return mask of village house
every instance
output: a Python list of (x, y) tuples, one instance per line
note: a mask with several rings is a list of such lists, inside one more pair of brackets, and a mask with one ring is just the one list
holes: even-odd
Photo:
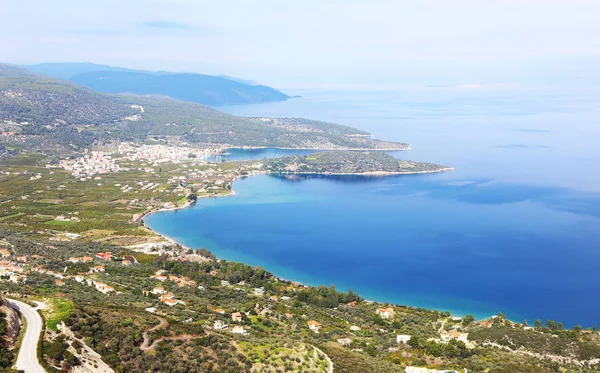
[(385, 319), (389, 319), (394, 315), (394, 311), (392, 307), (387, 307), (389, 308), (380, 308), (376, 310), (376, 314), (380, 315), (381, 317)]
[(451, 340), (455, 340), (465, 342), (463, 343), (468, 344), (468, 333), (461, 333), (457, 331), (453, 331), (451, 332), (442, 332), (441, 335), (441, 339), (442, 343), (447, 343), (451, 341)]
[(248, 333), (243, 327), (239, 326), (234, 326), (231, 331), (232, 333), (237, 334), (247, 335)]
[(95, 266), (91, 268), (90, 269), (90, 273), (94, 273), (105, 272), (105, 267), (103, 266)]
[(25, 256), (19, 256), (15, 259), (17, 259), (17, 262), (24, 263), (26, 263), (28, 260), (29, 259)]
[(110, 252), (102, 253), (104, 252), (100, 252), (96, 254), (97, 257), (106, 261), (112, 261), (113, 257), (112, 253)]
[(255, 288), (254, 290), (254, 294), (257, 295), (261, 296), (263, 295), (265, 290), (264, 289), (263, 287), (259, 288)]
[(397, 335), (396, 338), (398, 344), (402, 343), (406, 345), (411, 338), (411, 336), (409, 335)]
[(234, 312), (236, 313), (232, 313), (232, 320), (235, 322), (241, 322), (244, 314), (241, 312)]
[(340, 345), (345, 346), (350, 346), (352, 342), (353, 341), (347, 338), (343, 338), (341, 339), (337, 339), (337, 341)]
[(219, 308), (212, 310), (216, 313), (221, 314), (225, 314), (225, 310)]
[(0, 256), (1, 254), (3, 258), (5, 258), (10, 257), (11, 255), (10, 251), (4, 248), (3, 248), (1, 249), (0, 250)]
[(95, 285), (95, 289), (103, 293), (103, 294), (107, 294), (111, 292), (114, 292), (115, 290), (113, 287), (101, 282), (96, 282)]
[(312, 320), (311, 319), (308, 323), (309, 329), (313, 331), (318, 333), (322, 326), (321, 325), (321, 324), (316, 321)]
[(360, 327), (356, 326), (352, 325), (354, 326), (350, 326), (350, 330), (353, 331), (359, 331), (361, 330)]
[(56, 285), (59, 286), (64, 286), (65, 284), (62, 280), (58, 280), (58, 278), (55, 282)]
[(163, 287), (155, 287), (154, 289), (153, 287), (152, 294), (158, 295), (167, 293)]
[(213, 329), (217, 330), (221, 330), (229, 328), (228, 327), (227, 323), (226, 325), (222, 320), (216, 320), (213, 325)]
[(162, 302), (167, 305), (172, 307), (173, 306), (180, 304), (185, 305), (185, 302), (181, 301), (182, 300), (172, 299), (167, 299)]

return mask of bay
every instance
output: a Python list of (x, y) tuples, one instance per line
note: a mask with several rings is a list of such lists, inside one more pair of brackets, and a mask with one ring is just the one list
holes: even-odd
[[(350, 125), (373, 133), (375, 137), (411, 143), (412, 151), (393, 153), (400, 158), (445, 164), (455, 168), (453, 172), (428, 175), (408, 175), (380, 178), (356, 177), (297, 177), (255, 176), (234, 182), (235, 196), (201, 200), (192, 208), (150, 215), (145, 221), (151, 228), (193, 248), (206, 247), (222, 258), (259, 265), (281, 277), (313, 285), (332, 284), (343, 291), (351, 288), (368, 299), (487, 316), (502, 311), (514, 320), (555, 319), (570, 325), (580, 324), (590, 326), (598, 322), (600, 311), (600, 193), (599, 155), (597, 142), (600, 137), (598, 91), (590, 89), (511, 88), (488, 89), (426, 88), (384, 92), (310, 91), (290, 92), (304, 97), (281, 103), (225, 107), (219, 109), (245, 116), (305, 117)], [(230, 150), (235, 159), (256, 159), (278, 155), (281, 150), (235, 150)]]

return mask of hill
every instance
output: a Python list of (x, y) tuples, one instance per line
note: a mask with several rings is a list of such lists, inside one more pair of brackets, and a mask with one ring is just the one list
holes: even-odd
[(176, 99), (209, 105), (239, 104), (281, 101), (290, 97), (283, 93), (267, 86), (252, 86), (224, 78), (200, 74), (176, 74), (154, 75), (137, 72), (104, 71), (106, 72), (92, 72), (76, 75), (71, 80), (97, 91), (111, 93), (130, 93), (142, 95), (154, 94), (171, 97)]
[(399, 160), (388, 154), (380, 152), (331, 151), (313, 154), (306, 156), (292, 156), (275, 159), (266, 160), (263, 165), (264, 169), (270, 172), (279, 173), (314, 174), (336, 174), (379, 175), (425, 173), (438, 172), (450, 170), (450, 167), (429, 163), (408, 161), (404, 160)]
[(67, 79), (101, 92), (112, 93), (130, 93), (142, 95), (152, 94), (171, 97), (176, 99), (215, 106), (220, 105), (257, 103), (287, 100), (289, 96), (273, 88), (257, 84), (246, 80), (224, 76), (215, 76), (191, 73), (155, 72), (130, 69), (90, 63), (44, 63), (22, 67), (31, 71), (61, 79)]
[(101, 142), (126, 141), (142, 142), (151, 139), (174, 144), (186, 142), (200, 146), (205, 145), (229, 147), (266, 147), (344, 149), (409, 149), (408, 144), (392, 143), (371, 139), (367, 133), (347, 126), (295, 118), (244, 118), (223, 113), (203, 105), (163, 97), (126, 94), (122, 95), (99, 93), (74, 83), (35, 74), (13, 66), (0, 65), (0, 133), (12, 134), (0, 138), (0, 142), (5, 144), (17, 142), (22, 146), (38, 150), (77, 149)]

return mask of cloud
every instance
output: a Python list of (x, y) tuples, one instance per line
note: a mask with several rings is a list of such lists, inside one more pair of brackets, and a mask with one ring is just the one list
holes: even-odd
[(155, 20), (151, 21), (143, 22), (143, 26), (149, 28), (157, 29), (176, 30), (192, 30), (196, 29), (196, 26), (189, 24), (180, 22), (164, 20)]

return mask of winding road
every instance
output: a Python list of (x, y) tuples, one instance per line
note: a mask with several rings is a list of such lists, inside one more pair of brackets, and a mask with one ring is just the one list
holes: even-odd
[(21, 313), (25, 318), (27, 322), (27, 327), (15, 365), (18, 370), (22, 370), (27, 373), (46, 373), (45, 369), (40, 364), (37, 357), (37, 346), (42, 330), (42, 320), (37, 311), (41, 306), (34, 308), (23, 302), (11, 299), (7, 299), (11, 307)]

